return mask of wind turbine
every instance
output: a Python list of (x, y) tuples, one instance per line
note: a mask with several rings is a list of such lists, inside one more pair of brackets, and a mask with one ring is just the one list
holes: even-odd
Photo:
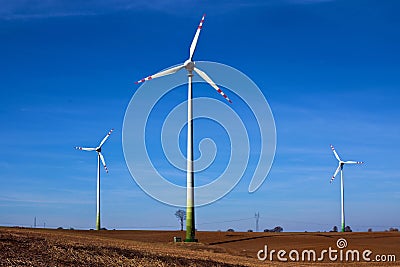
[(171, 68), (145, 78), (136, 82), (137, 84), (146, 81), (175, 73), (182, 69), (186, 69), (188, 73), (188, 107), (187, 116), (188, 120), (187, 145), (187, 199), (186, 222), (186, 237), (185, 242), (196, 242), (195, 235), (194, 201), (194, 184), (193, 161), (193, 124), (192, 119), (193, 115), (192, 104), (192, 83), (193, 71), (194, 71), (228, 101), (232, 104), (232, 102), (227, 96), (212, 80), (206, 73), (196, 67), (195, 63), (192, 59), (195, 51), (199, 36), (204, 21), (205, 15), (204, 14), (197, 29), (189, 50), (189, 58), (182, 64), (176, 67)]
[(341, 227), (341, 231), (344, 232), (345, 230), (345, 223), (344, 204), (344, 189), (343, 170), (343, 166), (346, 164), (363, 164), (363, 162), (353, 161), (342, 161), (335, 149), (332, 145), (330, 145), (333, 152), (336, 158), (339, 162), (339, 165), (335, 172), (330, 181), (331, 184), (339, 172), (340, 170), (341, 176), (341, 222), (342, 226)]
[(104, 157), (101, 152), (102, 151), (102, 147), (103, 145), (109, 137), (113, 130), (112, 128), (108, 133), (103, 139), (98, 146), (94, 148), (80, 147), (75, 147), (76, 149), (86, 151), (96, 151), (98, 160), (97, 167), (97, 209), (96, 226), (96, 230), (100, 230), (101, 226), (100, 221), (100, 161), (101, 161), (104, 167), (106, 172), (108, 173), (108, 170), (105, 162)]

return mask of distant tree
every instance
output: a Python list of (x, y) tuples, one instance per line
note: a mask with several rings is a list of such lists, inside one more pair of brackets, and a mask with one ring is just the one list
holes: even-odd
[(330, 232), (338, 232), (338, 227), (336, 226), (334, 226)]
[(60, 230), (63, 230), (63, 227), (59, 227), (56, 229)]
[(352, 232), (352, 230), (350, 226), (346, 226), (344, 230), (346, 232)]
[(181, 231), (183, 231), (183, 223), (185, 219), (186, 221), (186, 212), (183, 210), (180, 209), (176, 211), (175, 214), (175, 215), (178, 219), (180, 223), (181, 227)]
[(369, 227), (368, 232), (372, 232), (372, 228), (370, 228)]
[(394, 232), (398, 232), (399, 231), (398, 228), (392, 228), (392, 226), (389, 230), (389, 231)]
[(247, 230), (247, 232), (254, 232), (252, 231), (254, 230), (251, 229)]
[(235, 232), (234, 229), (230, 228), (226, 231), (229, 232)]
[(284, 229), (280, 226), (278, 226), (273, 229), (264, 229), (264, 232), (282, 232), (283, 230)]

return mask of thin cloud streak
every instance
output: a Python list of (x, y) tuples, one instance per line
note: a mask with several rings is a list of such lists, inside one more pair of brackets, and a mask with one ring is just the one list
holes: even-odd
[[(190, 1), (185, 0), (165, 1), (159, 0), (148, 2), (150, 1), (114, 0), (104, 0), (96, 1), (92, 0), (83, 2), (74, 2), (63, 0), (30, 0), (26, 1), (20, 0), (9, 1), (5, 0), (0, 0), (0, 5), (2, 8), (0, 11), (0, 19), (7, 20), (25, 20), (63, 17), (86, 16), (91, 16), (107, 14), (123, 11), (136, 10), (152, 10), (169, 13), (181, 14), (181, 7), (184, 6), (189, 10), (195, 10), (197, 4)], [(222, 1), (219, 3), (203, 3), (198, 7), (204, 10), (210, 9), (221, 10), (237, 10), (246, 7), (271, 6), (293, 4), (298, 5), (322, 3), (336, 1), (334, 0), (281, 0), (261, 1), (257, 0), (247, 1), (240, 0), (236, 1)]]
[[(32, 205), (35, 206), (39, 204), (44, 204), (42, 205), (51, 204), (77, 204), (81, 205), (88, 204), (92, 204), (93, 201), (85, 200), (79, 199), (81, 200), (76, 200), (68, 198), (69, 199), (43, 199), (37, 198), (36, 199), (34, 195), (30, 196), (27, 196), (27, 198), (22, 197), (22, 199), (20, 195), (18, 198), (5, 196), (0, 198), (0, 201), (3, 202), (0, 206), (8, 206), (13, 207), (18, 204), (15, 203), (20, 203), (19, 207), (20, 206), (28, 206)], [(9, 204), (5, 203), (8, 202)]]

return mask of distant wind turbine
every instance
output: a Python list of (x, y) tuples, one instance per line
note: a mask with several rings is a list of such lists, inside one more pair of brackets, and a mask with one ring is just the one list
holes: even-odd
[(108, 173), (108, 170), (105, 161), (104, 157), (101, 152), (102, 151), (102, 147), (103, 145), (109, 137), (113, 130), (112, 128), (108, 133), (103, 139), (98, 146), (94, 148), (80, 147), (75, 147), (76, 149), (86, 151), (96, 151), (98, 156), (97, 173), (97, 209), (96, 226), (96, 230), (100, 230), (101, 229), (100, 218), (100, 161), (101, 161), (104, 167), (106, 172)]
[(341, 231), (344, 232), (345, 230), (345, 223), (344, 204), (344, 189), (343, 170), (343, 166), (346, 164), (363, 164), (363, 162), (353, 161), (342, 161), (339, 156), (335, 149), (332, 145), (330, 145), (333, 152), (336, 158), (339, 162), (339, 165), (335, 172), (330, 181), (331, 184), (339, 172), (340, 170), (341, 176), (341, 224), (342, 222)]
[(192, 83), (193, 71), (194, 71), (228, 101), (232, 104), (232, 102), (227, 96), (212, 80), (206, 73), (196, 67), (195, 66), (195, 62), (192, 60), (203, 23), (204, 22), (205, 14), (204, 14), (197, 29), (189, 51), (189, 57), (182, 65), (165, 70), (136, 82), (139, 83), (175, 73), (182, 69), (186, 69), (188, 72), (188, 114), (187, 151), (187, 199), (186, 222), (186, 242), (196, 242), (195, 235), (194, 203), (194, 195), (193, 150), (193, 124), (192, 119), (193, 115), (192, 106)]

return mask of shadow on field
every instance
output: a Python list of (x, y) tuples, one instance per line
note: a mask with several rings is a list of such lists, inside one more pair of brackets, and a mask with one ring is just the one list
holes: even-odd
[(257, 237), (253, 237), (243, 238), (237, 239), (224, 241), (214, 242), (209, 243), (209, 245), (214, 245), (230, 243), (244, 241), (257, 239), (262, 238), (266, 238), (266, 236), (255, 236)]

